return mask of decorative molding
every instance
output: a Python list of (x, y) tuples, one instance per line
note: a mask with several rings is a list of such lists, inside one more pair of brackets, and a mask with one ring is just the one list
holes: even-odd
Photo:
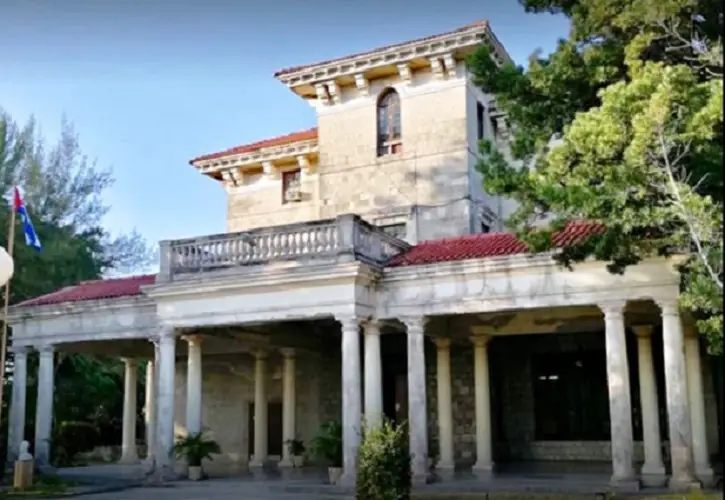
[(311, 163), (306, 155), (303, 154), (296, 157), (299, 168), (300, 166), (301, 173), (308, 175), (312, 173)]
[(401, 63), (397, 65), (398, 73), (402, 81), (406, 84), (412, 84), (412, 72), (409, 63)]
[(271, 161), (267, 160), (262, 162), (263, 172), (264, 172), (264, 176), (268, 178), (273, 178), (275, 174), (274, 163)]
[(326, 83), (328, 94), (334, 104), (341, 104), (342, 100), (341, 92), (339, 86), (335, 80), (331, 80)]
[(443, 72), (444, 68), (439, 56), (434, 56), (429, 59), (431, 66), (431, 70), (433, 74), (436, 79), (443, 79)]
[(317, 83), (319, 84), (315, 84), (315, 88), (317, 99), (325, 105), (329, 104), (329, 95), (327, 89), (326, 84), (322, 83)]
[(368, 96), (370, 88), (368, 80), (363, 73), (355, 74), (355, 82), (356, 86), (360, 92), (364, 96)]
[(443, 55), (443, 64), (446, 72), (449, 78), (455, 78), (457, 75), (457, 65), (452, 53), (450, 52)]
[(315, 65), (307, 66), (281, 74), (275, 77), (281, 82), (291, 88), (307, 85), (315, 86), (318, 96), (322, 101), (326, 96), (321, 96), (317, 85), (332, 78), (361, 74), (372, 69), (387, 66), (391, 66), (403, 63), (409, 63), (413, 60), (457, 52), (467, 49), (474, 49), (484, 42), (488, 43), (492, 49), (492, 56), (499, 66), (512, 59), (486, 24), (472, 26), (468, 29), (458, 31), (398, 45)]
[(300, 155), (310, 155), (319, 153), (318, 142), (316, 138), (311, 140), (300, 141), (273, 147), (265, 148), (252, 152), (237, 154), (232, 154), (223, 157), (199, 161), (194, 164), (201, 173), (206, 175), (217, 172), (221, 172), (223, 176), (225, 171), (232, 171), (231, 175), (236, 177), (238, 183), (241, 183), (244, 167), (259, 165), (265, 162), (271, 162), (294, 157)]

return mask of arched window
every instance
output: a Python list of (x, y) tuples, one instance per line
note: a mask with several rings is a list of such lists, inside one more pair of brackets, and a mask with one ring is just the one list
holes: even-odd
[(401, 119), (400, 100), (398, 93), (392, 88), (384, 91), (379, 98), (377, 108), (377, 146), (378, 156), (398, 153), (402, 151)]

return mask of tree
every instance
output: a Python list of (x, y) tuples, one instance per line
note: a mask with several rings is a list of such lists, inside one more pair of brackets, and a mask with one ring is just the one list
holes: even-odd
[[(482, 159), (479, 164), (487, 191), (515, 199), (519, 204), (509, 223), (535, 252), (551, 249), (551, 234), (571, 220), (584, 219), (600, 222), (605, 230), (583, 243), (565, 249), (558, 258), (564, 265), (592, 256), (609, 263), (610, 272), (623, 272), (626, 267), (652, 255), (684, 254), (682, 304), (695, 316), (700, 331), (708, 337), (711, 352), (722, 352), (722, 123), (722, 5), (711, 1), (679, 0), (648, 1), (528, 0), (522, 2), (528, 11), (568, 14), (573, 24), (569, 39), (560, 42), (555, 52), (544, 59), (537, 53), (530, 59), (528, 70), (509, 65), (497, 69), (484, 46), (468, 61), (479, 86), (496, 96), (497, 106), (505, 112), (513, 130), (508, 144), (485, 142), (481, 145)], [(542, 228), (542, 219), (551, 223)]]
[[(96, 279), (109, 273), (137, 270), (149, 264), (154, 252), (136, 232), (113, 236), (102, 226), (102, 218), (108, 212), (102, 196), (113, 180), (110, 170), (99, 168), (84, 155), (72, 126), (63, 119), (61, 135), (56, 144), (49, 144), (39, 133), (35, 121), (31, 119), (24, 127), (19, 127), (8, 114), (0, 111), (0, 192), (9, 193), (13, 185), (20, 185), (26, 204), (43, 247), (40, 253), (25, 244), (18, 223), (14, 248), (15, 270), (11, 288), (12, 303), (48, 293), (84, 280)], [(56, 356), (57, 386), (54, 396), (57, 402), (55, 416), (58, 423), (68, 420), (84, 420), (94, 422), (103, 435), (105, 428), (114, 428), (113, 415), (120, 412), (122, 392), (122, 369), (120, 361), (76, 354), (60, 353)], [(0, 207), (0, 214), (4, 223), (0, 224), (0, 241), (7, 241), (10, 206), (4, 202)], [(35, 390), (37, 358), (29, 359), (29, 394)], [(34, 398), (29, 397), (30, 407), (27, 413), (28, 423), (32, 426)]]

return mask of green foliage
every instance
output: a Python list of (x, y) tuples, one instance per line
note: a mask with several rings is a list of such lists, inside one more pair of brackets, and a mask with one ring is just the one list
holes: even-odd
[(411, 488), (411, 459), (408, 449), (407, 431), (406, 426), (396, 426), (386, 420), (382, 425), (366, 429), (359, 449), (356, 485), (356, 500), (406, 500), (410, 498)]
[(92, 451), (94, 447), (98, 445), (99, 434), (98, 430), (94, 425), (87, 422), (63, 421), (54, 428), (51, 444), (52, 462), (57, 467), (76, 465), (75, 462), (79, 454), (86, 452)]
[(301, 439), (291, 439), (284, 442), (288, 449), (290, 455), (295, 456), (303, 456), (306, 450), (304, 443)]
[[(568, 248), (558, 258), (565, 265), (592, 257), (608, 262), (610, 271), (617, 273), (651, 255), (684, 254), (681, 305), (693, 313), (700, 331), (708, 337), (711, 352), (722, 352), (722, 256), (723, 203), (722, 148), (723, 117), (722, 42), (723, 4), (709, 0), (664, 0), (660, 2), (612, 0), (525, 0), (521, 2), (529, 12), (563, 13), (571, 18), (572, 32), (549, 57), (531, 56), (527, 70), (510, 66), (496, 68), (484, 46), (468, 61), (478, 86), (496, 95), (497, 107), (506, 113), (513, 131), (508, 141), (482, 142), (479, 166), (487, 192), (516, 200), (519, 206), (508, 222), (533, 251), (551, 250), (552, 233), (572, 221), (584, 219), (600, 222), (605, 231), (585, 242)], [(550, 221), (549, 228), (540, 228), (543, 218)]]
[(312, 442), (312, 453), (318, 459), (325, 462), (331, 467), (342, 467), (343, 456), (342, 443), (342, 424), (336, 420), (332, 420), (322, 424), (319, 432)]
[(214, 440), (205, 437), (203, 432), (198, 433), (193, 433), (186, 436), (179, 436), (173, 447), (173, 452), (176, 458), (185, 459), (188, 465), (194, 467), (201, 466), (203, 460), (213, 460), (212, 455), (221, 453), (221, 449), (218, 443)]

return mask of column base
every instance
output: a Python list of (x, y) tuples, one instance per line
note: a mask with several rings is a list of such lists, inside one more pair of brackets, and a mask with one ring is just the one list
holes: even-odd
[(702, 484), (696, 479), (689, 477), (680, 477), (682, 478), (671, 477), (669, 480), (667, 485), (669, 490), (674, 492), (683, 493), (694, 491), (700, 491), (702, 488)]
[(278, 467), (281, 468), (291, 468), (295, 466), (291, 458), (284, 458), (278, 462)]
[(455, 465), (451, 462), (439, 462), (434, 469), (436, 476), (437, 476), (444, 480), (449, 480), (454, 478), (455, 474)]
[(478, 479), (487, 481), (494, 479), (495, 465), (493, 462), (483, 463), (476, 462), (472, 468), (472, 472), (476, 477)]
[(641, 488), (641, 484), (639, 479), (633, 473), (630, 475), (613, 475), (610, 479), (610, 486), (614, 489), (618, 491), (633, 492), (638, 492)]
[(643, 485), (647, 487), (664, 487), (667, 483), (667, 475), (664, 466), (655, 466), (644, 464), (641, 469), (640, 474), (640, 479)]
[(136, 465), (140, 463), (139, 457), (137, 456), (123, 456), (116, 462), (120, 465)]
[(266, 467), (268, 464), (268, 460), (266, 457), (264, 458), (253, 457), (249, 464), (250, 469), (257, 469)]
[(716, 483), (715, 476), (713, 469), (709, 466), (703, 466), (697, 467), (696, 465), (696, 472), (695, 474), (704, 487), (709, 488), (714, 487)]

